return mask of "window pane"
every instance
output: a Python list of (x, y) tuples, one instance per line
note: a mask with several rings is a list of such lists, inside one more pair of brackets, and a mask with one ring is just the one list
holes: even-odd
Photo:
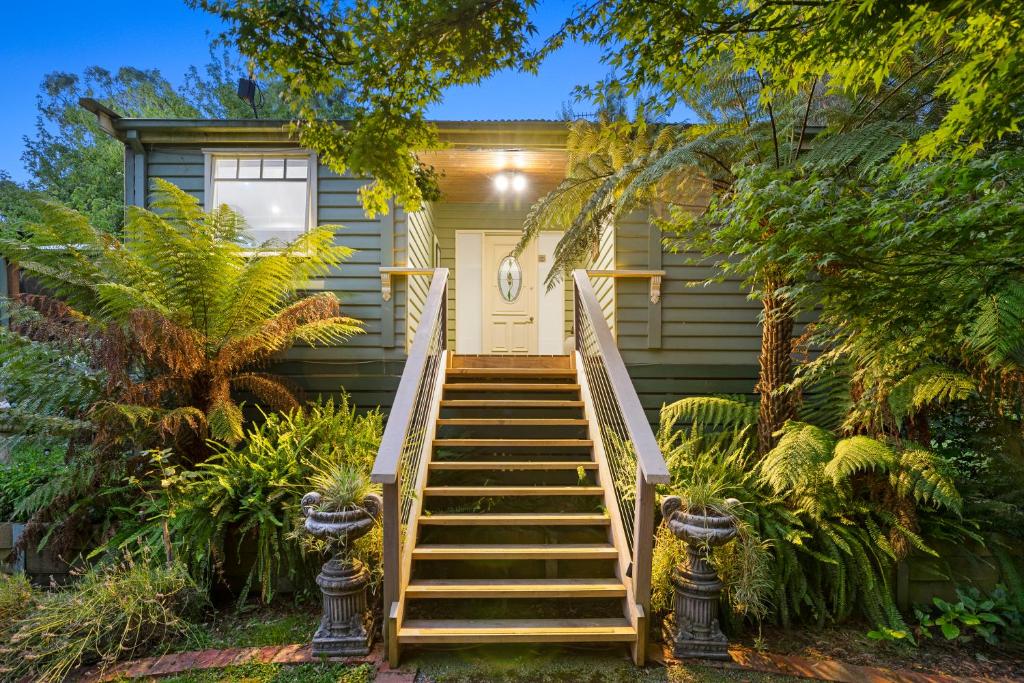
[(226, 204), (243, 216), (248, 224), (248, 233), (251, 245), (258, 245), (272, 239), (282, 242), (289, 242), (305, 231), (307, 183), (269, 181), (243, 182), (235, 181), (215, 183), (214, 192), (214, 201), (216, 205)]
[(237, 170), (237, 159), (233, 158), (214, 158), (215, 170), (215, 178), (235, 178)]
[(257, 158), (239, 158), (239, 165), (238, 178), (253, 179), (258, 179), (260, 176), (260, 169), (261, 159)]
[(309, 163), (307, 159), (299, 159), (291, 158), (287, 160), (287, 177), (291, 179), (307, 178), (308, 174), (308, 167)]
[(284, 159), (278, 158), (263, 158), (263, 173), (262, 177), (265, 179), (280, 179), (284, 178)]

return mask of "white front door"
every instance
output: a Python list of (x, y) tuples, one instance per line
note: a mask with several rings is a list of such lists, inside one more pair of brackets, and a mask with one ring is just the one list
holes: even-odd
[(482, 297), (482, 352), (486, 354), (536, 354), (538, 346), (537, 281), (538, 270), (536, 241), (532, 242), (525, 252), (519, 257), (512, 256), (512, 251), (519, 241), (519, 235), (484, 234), (483, 239), (483, 258), (481, 276), (483, 286)]

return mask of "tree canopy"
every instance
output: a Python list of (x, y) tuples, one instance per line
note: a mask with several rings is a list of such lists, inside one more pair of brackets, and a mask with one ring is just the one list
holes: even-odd
[[(227, 36), (249, 60), (282, 80), (298, 121), (296, 128), (300, 142), (318, 152), (322, 161), (339, 173), (347, 171), (375, 179), (359, 191), (368, 214), (386, 212), (392, 196), (407, 209), (418, 209), (426, 191), (431, 192), (426, 172), (416, 161), (414, 153), (439, 146), (436, 128), (426, 121), (426, 108), (442, 100), (446, 88), (476, 83), (503, 69), (524, 68), (530, 36), (536, 31), (527, 14), (536, 1), (472, 0), (405, 2), (401, 0), (338, 2), (265, 2), (257, 0), (190, 0), (191, 4), (218, 14), (231, 25)], [(344, 90), (353, 106), (346, 123), (325, 120), (309, 103), (325, 93)]]

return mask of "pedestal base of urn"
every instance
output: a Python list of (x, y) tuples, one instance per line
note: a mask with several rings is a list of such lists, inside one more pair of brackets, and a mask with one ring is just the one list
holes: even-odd
[(676, 623), (675, 615), (669, 615), (665, 620), (663, 627), (663, 635), (666, 642), (670, 644), (674, 657), (681, 658), (709, 659), (719, 661), (733, 661), (728, 651), (728, 642), (724, 635), (720, 637), (700, 638), (695, 636), (686, 628), (680, 628)]
[(372, 629), (367, 629), (366, 616), (366, 589), (370, 573), (361, 563), (334, 558), (326, 563), (316, 580), (323, 595), (323, 617), (312, 641), (312, 652), (313, 656), (338, 657), (363, 656), (369, 653), (372, 643)]

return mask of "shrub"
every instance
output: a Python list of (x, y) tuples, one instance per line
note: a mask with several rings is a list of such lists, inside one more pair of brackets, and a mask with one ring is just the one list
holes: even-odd
[(90, 570), (68, 588), (41, 596), (34, 608), (14, 623), (9, 643), (0, 653), (0, 664), (13, 681), (23, 677), (42, 682), (65, 680), (75, 667), (98, 662), (102, 666), (150, 652), (189, 634), (192, 628), (192, 619), (203, 605), (201, 594), (183, 566), (156, 566), (141, 562), (116, 565)]
[[(701, 426), (704, 406), (698, 398), (664, 408), (659, 438), (673, 479), (672, 486), (683, 495), (695, 488), (698, 500), (713, 494), (740, 500), (734, 510), (750, 537), (748, 543), (735, 543), (715, 558), (734, 607), (770, 602), (771, 616), (785, 625), (796, 619), (809, 618), (819, 622), (843, 620), (858, 610), (874, 624), (902, 631), (907, 627), (894, 602), (890, 576), (897, 561), (913, 548), (932, 553), (918, 531), (922, 520), (950, 520), (957, 529), (961, 502), (941, 459), (928, 451), (862, 435), (842, 438), (811, 424), (791, 422), (779, 433), (778, 445), (760, 457), (745, 437), (751, 426), (704, 434), (696, 426), (685, 432), (675, 426), (681, 417)], [(743, 416), (747, 407), (740, 401), (731, 406), (719, 399), (709, 404), (719, 415), (724, 411)], [(658, 558), (659, 582), (665, 584), (671, 559)], [(663, 554), (678, 554), (677, 547), (660, 539)], [(667, 584), (654, 586), (654, 596), (671, 595)], [(708, 422), (717, 427), (728, 421), (719, 416)], [(760, 589), (768, 588), (768, 595), (759, 598)], [(758, 616), (758, 609), (746, 609), (746, 613)], [(768, 556), (765, 566), (759, 559)]]
[[(184, 471), (172, 464), (165, 452), (153, 452), (153, 467), (144, 479), (130, 481), (125, 488), (135, 487), (137, 503), (116, 511), (121, 515), (120, 528), (102, 552), (119, 553), (141, 546), (179, 558), (200, 582), (213, 581), (229, 559), (238, 557), (245, 547), (255, 547), (255, 560), (240, 591), (239, 602), (245, 601), (254, 585), (265, 603), (272, 599), (282, 577), (294, 585), (304, 586), (321, 565), (290, 536), (301, 520), (299, 502), (304, 494), (317, 488), (311, 480), (317, 472), (341, 468), (354, 474), (356, 482), (367, 479), (381, 436), (384, 416), (377, 410), (360, 415), (344, 395), (340, 400), (315, 403), (301, 410), (263, 415), (263, 421), (247, 431), (244, 443), (238, 447), (214, 443), (214, 454), (194, 470)], [(140, 506), (144, 507), (142, 524), (137, 521)]]
[(8, 463), (0, 465), (0, 521), (26, 518), (31, 511), (26, 511), (25, 504), (30, 502), (33, 493), (53, 479), (59, 478), (64, 468), (63, 453), (61, 449), (51, 449), (27, 445), (19, 445), (13, 449)]
[(23, 573), (11, 575), (0, 573), (0, 638), (6, 638), (10, 636), (8, 630), (15, 622), (26, 614), (32, 606), (35, 598), (31, 585)]

